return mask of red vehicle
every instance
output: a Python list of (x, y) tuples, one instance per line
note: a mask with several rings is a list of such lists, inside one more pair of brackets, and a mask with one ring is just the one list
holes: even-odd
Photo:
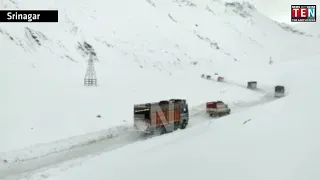
[(215, 72), (214, 77), (213, 79), (219, 82), (224, 82), (224, 80), (225, 80), (223, 76), (218, 75), (218, 73), (216, 73)]
[(224, 81), (224, 77), (218, 76), (217, 81), (222, 82)]
[(178, 129), (185, 129), (188, 124), (189, 120), (189, 116), (188, 105), (186, 100), (180, 99), (172, 99), (170, 100), (151, 103), (141, 104), (134, 105), (134, 126), (136, 130), (141, 132), (150, 133), (158, 132), (161, 134), (174, 131)]
[(214, 101), (212, 102), (207, 102), (206, 105), (206, 112), (211, 116), (220, 116), (218, 117), (229, 114), (231, 113), (231, 109), (227, 107), (229, 106), (228, 105), (221, 101)]

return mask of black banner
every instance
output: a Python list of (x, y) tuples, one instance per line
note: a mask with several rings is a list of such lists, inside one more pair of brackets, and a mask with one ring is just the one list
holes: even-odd
[(0, 10), (0, 22), (58, 22), (58, 10)]

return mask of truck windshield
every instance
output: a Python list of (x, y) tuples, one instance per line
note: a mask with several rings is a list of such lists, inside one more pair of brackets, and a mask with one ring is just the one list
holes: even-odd
[(276, 86), (275, 89), (276, 92), (284, 92), (284, 87), (280, 86)]
[(182, 109), (183, 114), (184, 113), (188, 113), (188, 105), (185, 105)]

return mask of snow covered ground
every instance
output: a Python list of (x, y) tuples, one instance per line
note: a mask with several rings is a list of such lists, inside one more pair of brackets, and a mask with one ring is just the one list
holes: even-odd
[[(128, 120), (125, 124), (120, 119), (116, 119), (123, 125), (104, 130), (93, 133), (86, 134), (61, 140), (54, 142), (39, 144), (33, 146), (25, 149), (13, 151), (8, 151), (1, 154), (2, 158), (8, 161), (4, 166), (4, 171), (2, 171), (4, 175), (19, 172), (19, 173), (62, 162), (72, 159), (100, 152), (111, 145), (116, 146), (128, 144), (140, 139), (139, 137), (132, 137), (131, 129), (132, 125), (132, 121)], [(261, 104), (273, 100), (269, 98), (267, 92), (250, 91), (240, 85), (246, 86), (246, 81), (237, 81), (237, 78), (227, 80), (228, 83), (220, 83), (200, 78), (200, 73), (188, 75), (180, 75), (184, 78), (178, 77), (177, 79), (173, 77), (167, 78), (168, 85), (172, 86), (177, 82), (183, 82), (183, 79), (187, 79), (192, 82), (195, 87), (190, 87), (190, 83), (177, 89), (162, 88), (162, 94), (157, 96), (161, 99), (175, 97), (186, 97), (191, 108), (191, 118), (193, 119), (190, 123), (189, 127), (209, 120), (208, 116), (204, 116), (204, 103), (209, 100), (218, 100), (222, 99), (228, 103), (235, 113), (239, 112), (250, 106)], [(121, 94), (129, 103), (130, 97), (128, 96), (137, 97), (136, 102), (140, 102), (138, 97), (147, 97), (141, 102), (147, 102), (148, 98), (151, 100), (158, 100), (152, 99), (152, 95), (146, 91), (143, 91), (138, 94), (131, 93), (126, 96)], [(113, 111), (123, 112), (127, 111), (128, 116), (131, 116), (132, 107), (134, 102), (133, 100), (127, 110), (123, 110), (119, 106), (119, 110), (114, 106)], [(68, 132), (67, 129), (75, 125), (71, 125), (66, 128), (62, 122), (59, 124), (64, 126), (60, 128), (55, 128)], [(51, 132), (52, 137), (57, 137), (61, 136), (60, 131), (53, 133)], [(272, 86), (265, 85), (267, 91), (272, 91)], [(23, 127), (20, 126), (19, 132), (24, 135)], [(39, 121), (29, 122), (31, 123), (43, 125)], [(30, 138), (30, 135), (26, 133), (24, 138)], [(193, 92), (203, 92), (195, 96)], [(48, 134), (48, 132), (38, 132), (38, 134)], [(104, 88), (108, 91), (114, 86)], [(33, 137), (34, 141), (42, 137)], [(74, 124), (81, 126), (81, 124), (75, 121)], [(103, 118), (105, 122), (109, 118)], [(24, 136), (15, 138), (22, 139)], [(26, 139), (26, 143), (31, 141)], [(88, 120), (84, 123), (90, 123)], [(102, 114), (102, 118), (106, 115)], [(172, 97), (168, 95), (173, 94)], [(131, 87), (135, 87), (133, 84)], [(20, 143), (16, 145), (22, 145)]]
[[(278, 180), (287, 179), (306, 179), (315, 180), (320, 178), (319, 167), (320, 157), (318, 153), (320, 149), (320, 144), (318, 128), (320, 124), (317, 117), (317, 94), (320, 89), (318, 85), (314, 83), (317, 79), (320, 66), (318, 56), (304, 61), (286, 62), (275, 65), (269, 72), (274, 74), (278, 74), (280, 79), (287, 78), (286, 84), (290, 89), (286, 97), (255, 106), (219, 119), (207, 119), (188, 129), (130, 144), (112, 151), (106, 150), (93, 156), (79, 158), (59, 165), (53, 166), (49, 169), (41, 169), (23, 179), (48, 179), (52, 180), (77, 179), (129, 179), (143, 179), (147, 177), (155, 179), (171, 178), (192, 179), (198, 178), (205, 179), (274, 179)], [(193, 121), (200, 118), (192, 118)], [(18, 178), (13, 176), (12, 179)]]
[[(3, 92), (0, 97), (0, 124), (0, 178), (11, 180), (20, 178), (43, 179), (72, 179), (91, 178), (95, 179), (108, 178), (119, 179), (152, 177), (158, 179), (177, 174), (179, 178), (196, 178), (192, 175), (206, 179), (233, 179), (238, 176), (247, 179), (302, 179), (299, 173), (310, 175), (310, 179), (318, 179), (316, 170), (308, 167), (320, 158), (312, 153), (319, 149), (319, 141), (313, 138), (317, 124), (312, 103), (316, 101), (315, 93), (319, 89), (315, 84), (319, 66), (318, 39), (284, 30), (278, 24), (257, 12), (250, 4), (230, 3), (219, 1), (181, 1), (129, 0), (107, 1), (103, 6), (99, 0), (89, 1), (58, 1), (50, 2), (33, 0), (28, 2), (16, 1), (1, 2), (2, 8), (39, 9), (59, 9), (59, 24), (0, 24), (0, 80), (3, 84)], [(150, 139), (142, 138), (132, 131), (132, 116), (133, 104), (171, 98), (186, 98), (189, 104), (191, 115), (190, 124), (186, 130)], [(88, 42), (97, 54), (98, 59), (95, 63), (99, 87), (83, 87), (83, 80), (88, 57), (84, 55), (89, 50), (80, 50)], [(227, 101), (232, 110), (232, 115), (219, 119), (211, 119), (204, 114), (204, 102), (213, 100)], [(272, 95), (274, 86), (280, 84), (285, 85), (288, 93), (286, 98), (275, 100)], [(227, 79), (225, 83), (202, 79), (201, 74), (219, 73)], [(258, 81), (259, 91), (246, 90), (246, 82), (252, 80)], [(290, 165), (281, 172), (277, 172), (286, 162)], [(79, 163), (84, 165), (63, 173)], [(166, 173), (159, 173), (159, 168), (164, 166)], [(307, 154), (315, 160), (309, 160), (303, 153)], [(270, 56), (274, 64), (268, 65)], [(276, 171), (266, 174), (264, 170)], [(290, 157), (297, 154), (296, 159)]]
[(316, 16), (317, 20), (316, 22), (308, 23), (299, 23), (294, 25), (293, 27), (300, 30), (308, 33), (316, 37), (320, 38), (320, 31), (319, 33), (320, 25), (320, 20), (319, 22), (320, 16)]

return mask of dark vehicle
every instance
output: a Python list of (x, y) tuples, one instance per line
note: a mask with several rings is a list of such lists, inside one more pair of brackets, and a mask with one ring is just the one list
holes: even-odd
[(141, 104), (134, 105), (134, 126), (137, 131), (148, 133), (153, 133), (158, 132), (161, 134), (168, 132), (172, 132), (178, 129), (184, 129), (187, 127), (189, 120), (189, 114), (188, 105), (186, 100), (180, 99), (171, 99), (169, 100), (151, 103)]
[(274, 96), (278, 98), (280, 97), (284, 97), (285, 95), (285, 90), (284, 86), (277, 85), (279, 86), (275, 86), (275, 92)]
[(247, 84), (247, 88), (250, 89), (256, 89), (257, 87), (257, 82), (255, 81), (249, 81)]

